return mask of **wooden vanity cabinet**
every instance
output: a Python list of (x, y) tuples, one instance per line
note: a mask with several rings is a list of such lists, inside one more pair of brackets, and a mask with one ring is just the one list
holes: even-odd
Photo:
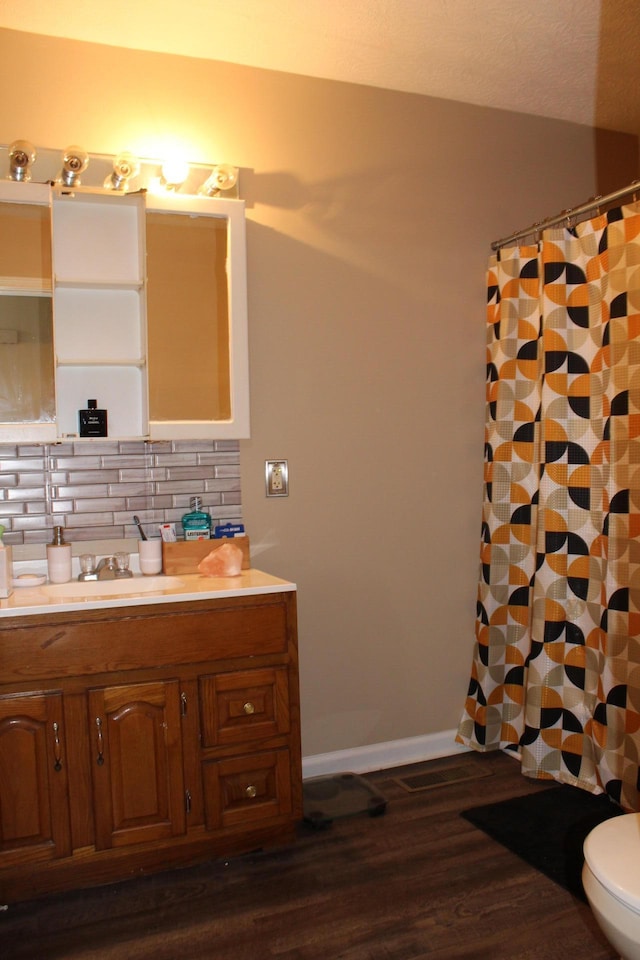
[(144, 873), (292, 841), (302, 808), (295, 590), (278, 593), (222, 599), (7, 618), (0, 620), (0, 903), (12, 902), (67, 889), (109, 882)]

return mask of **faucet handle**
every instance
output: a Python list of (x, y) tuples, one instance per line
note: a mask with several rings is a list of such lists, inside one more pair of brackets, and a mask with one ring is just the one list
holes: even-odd
[(82, 554), (79, 559), (81, 572), (85, 574), (90, 574), (94, 572), (96, 567), (96, 557), (92, 554)]

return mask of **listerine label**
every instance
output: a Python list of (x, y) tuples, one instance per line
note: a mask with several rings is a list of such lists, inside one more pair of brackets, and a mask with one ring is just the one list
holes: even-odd
[(205, 528), (197, 529), (188, 529), (188, 528), (184, 530), (185, 540), (202, 540), (211, 538), (209, 530)]

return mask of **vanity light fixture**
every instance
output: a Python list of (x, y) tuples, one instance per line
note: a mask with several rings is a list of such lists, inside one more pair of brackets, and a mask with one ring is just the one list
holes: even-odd
[(189, 164), (180, 158), (170, 158), (163, 163), (161, 173), (160, 182), (160, 186), (168, 191), (177, 191), (188, 177), (189, 173)]
[(104, 188), (106, 189), (127, 191), (129, 187), (129, 182), (139, 174), (141, 166), (139, 159), (126, 150), (116, 156), (113, 165), (113, 170), (107, 177), (104, 182)]
[(16, 140), (9, 146), (9, 179), (16, 181), (29, 181), (31, 178), (30, 168), (36, 157), (36, 152), (35, 148), (29, 141), (23, 140)]
[(87, 167), (89, 162), (89, 157), (87, 152), (81, 147), (72, 145), (65, 150), (63, 156), (63, 165), (59, 180), (67, 187), (80, 185), (80, 176)]
[(238, 169), (230, 164), (218, 164), (214, 166), (210, 175), (200, 187), (198, 191), (199, 194), (211, 197), (219, 195), (221, 192), (230, 190), (236, 185), (238, 177)]

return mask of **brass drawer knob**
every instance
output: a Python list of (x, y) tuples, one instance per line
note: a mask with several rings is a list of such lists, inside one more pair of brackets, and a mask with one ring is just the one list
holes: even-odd
[(253, 785), (248, 785), (245, 791), (246, 796), (251, 799), (256, 797), (257, 793), (256, 787)]
[(251, 715), (255, 713), (255, 705), (249, 701), (244, 704), (243, 708), (245, 715)]

